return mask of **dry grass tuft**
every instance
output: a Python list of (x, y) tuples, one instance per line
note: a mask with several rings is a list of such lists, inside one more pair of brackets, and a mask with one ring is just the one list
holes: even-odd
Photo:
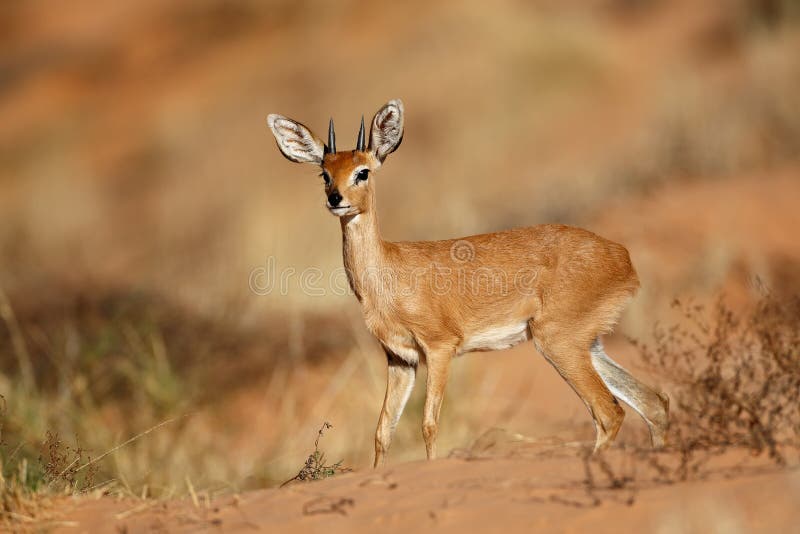
[(3, 431), (7, 409), (5, 397), (0, 394), (0, 454), (0, 498), (0, 527), (16, 528), (22, 524), (35, 522), (43, 509), (46, 508), (47, 497), (36, 491), (41, 479), (29, 470), (29, 464), (25, 457), (14, 462), (20, 447), (15, 448), (9, 455), (5, 450), (6, 446), (3, 440)]

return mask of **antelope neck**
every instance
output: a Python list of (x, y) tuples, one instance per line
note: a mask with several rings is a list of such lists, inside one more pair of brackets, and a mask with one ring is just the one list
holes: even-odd
[(357, 215), (340, 217), (343, 239), (343, 263), (352, 288), (360, 300), (366, 288), (364, 286), (369, 276), (365, 275), (371, 270), (378, 270), (383, 266), (385, 244), (380, 235), (377, 218), (374, 208)]

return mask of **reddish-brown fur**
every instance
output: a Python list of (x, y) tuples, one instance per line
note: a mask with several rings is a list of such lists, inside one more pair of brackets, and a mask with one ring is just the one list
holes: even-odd
[[(343, 236), (343, 260), (351, 285), (360, 302), (367, 327), (383, 345), (388, 359), (387, 391), (376, 434), (375, 466), (381, 464), (413, 383), (419, 361), (428, 366), (427, 394), (423, 420), (423, 433), (429, 458), (434, 458), (438, 418), (451, 359), (465, 351), (502, 349), (530, 338), (586, 404), (597, 426), (596, 448), (602, 448), (614, 439), (624, 416), (615, 394), (636, 408), (650, 426), (654, 444), (662, 444), (666, 427), (666, 397), (633, 378), (604, 354), (598, 336), (610, 332), (626, 304), (640, 285), (626, 248), (585, 230), (562, 225), (543, 225), (449, 240), (425, 242), (387, 242), (381, 238), (377, 220), (373, 179), (354, 181), (358, 169), (376, 170), (383, 164), (373, 143), (399, 142), (393, 130), (382, 137), (371, 135), (370, 149), (322, 154), (322, 147), (303, 148), (319, 156), (319, 164), (330, 179), (325, 195), (337, 192), (342, 196), (341, 208), (328, 207), (340, 217)], [(396, 120), (402, 136), (402, 103), (392, 101), (375, 115), (372, 129), (383, 127), (378, 115)]]

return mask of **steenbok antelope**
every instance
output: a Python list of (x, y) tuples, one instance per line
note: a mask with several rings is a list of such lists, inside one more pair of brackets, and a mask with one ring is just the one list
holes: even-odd
[(606, 355), (599, 336), (611, 331), (621, 312), (640, 285), (626, 248), (583, 229), (560, 225), (544, 225), (434, 242), (385, 242), (381, 237), (377, 220), (374, 184), (370, 174), (380, 168), (388, 155), (397, 149), (403, 138), (404, 109), (401, 100), (391, 100), (374, 115), (367, 141), (362, 118), (355, 151), (337, 151), (332, 119), (326, 145), (301, 123), (273, 113), (267, 120), (282, 154), (291, 161), (321, 166), (328, 210), (340, 219), (343, 238), (343, 261), (351, 287), (361, 305), (366, 325), (383, 346), (388, 362), (388, 383), (375, 437), (375, 467), (383, 463), (395, 429), (414, 384), (417, 367), (421, 362), (427, 365), (427, 388), (422, 427), (428, 459), (436, 457), (437, 424), (451, 359), (466, 352), (504, 349), (530, 339), (586, 404), (596, 426), (595, 450), (605, 447), (615, 438), (625, 414), (617, 399), (626, 402), (643, 417), (649, 428), (653, 446), (663, 446), (668, 420), (668, 397), (639, 381)]

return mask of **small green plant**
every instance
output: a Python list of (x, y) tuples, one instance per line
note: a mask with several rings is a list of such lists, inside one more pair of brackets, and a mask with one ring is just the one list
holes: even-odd
[(318, 480), (330, 477), (340, 473), (344, 473), (352, 470), (342, 466), (343, 461), (341, 460), (331, 465), (326, 465), (325, 454), (319, 448), (319, 441), (323, 436), (326, 429), (333, 428), (330, 423), (324, 422), (318, 432), (317, 438), (315, 440), (315, 449), (307, 458), (305, 464), (295, 476), (282, 483), (280, 487), (283, 487), (294, 481), (303, 481)]

